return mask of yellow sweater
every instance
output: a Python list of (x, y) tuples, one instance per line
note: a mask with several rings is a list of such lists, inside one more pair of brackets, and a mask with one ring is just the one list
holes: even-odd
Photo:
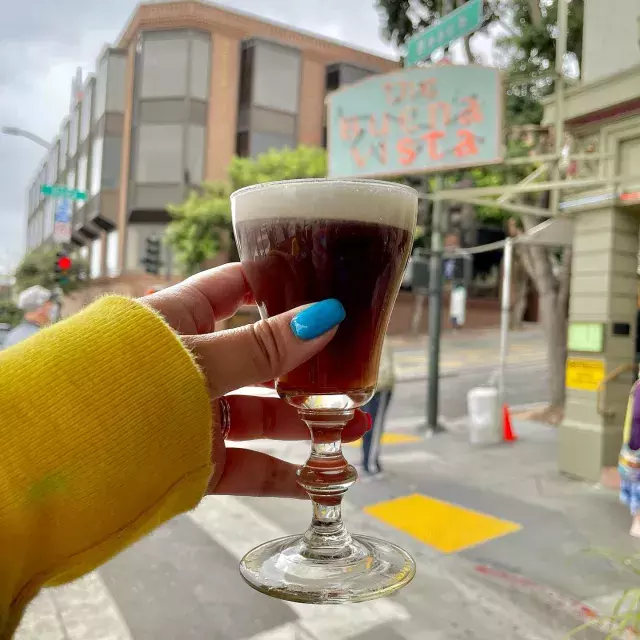
[(177, 337), (159, 317), (138, 302), (109, 296), (70, 318), (5, 351), (0, 354), (0, 639), (11, 638), (25, 607), (42, 586), (68, 581), (88, 572), (161, 523), (195, 506), (204, 494), (211, 471), (211, 412), (204, 378)]

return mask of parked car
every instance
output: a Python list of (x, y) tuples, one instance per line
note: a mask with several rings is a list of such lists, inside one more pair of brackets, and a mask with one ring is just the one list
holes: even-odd
[(6, 336), (11, 329), (12, 328), (10, 324), (6, 323), (0, 323), (0, 348), (1, 348), (4, 342), (4, 340)]

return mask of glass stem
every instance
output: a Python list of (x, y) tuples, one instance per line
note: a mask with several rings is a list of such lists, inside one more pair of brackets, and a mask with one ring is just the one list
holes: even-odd
[(316, 558), (337, 558), (348, 555), (351, 538), (342, 521), (341, 505), (344, 494), (355, 481), (357, 477), (356, 469), (345, 460), (341, 446), (341, 433), (344, 427), (353, 416), (353, 411), (323, 411), (301, 410), (300, 415), (309, 427), (311, 435), (311, 453), (305, 464), (298, 471), (298, 483), (309, 494), (313, 507), (312, 523), (304, 534), (306, 545), (305, 555)]

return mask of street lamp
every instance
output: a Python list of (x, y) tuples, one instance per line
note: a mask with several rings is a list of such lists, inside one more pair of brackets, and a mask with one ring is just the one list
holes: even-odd
[(18, 137), (24, 137), (41, 146), (48, 150), (51, 148), (51, 145), (45, 140), (37, 135), (25, 130), (15, 127), (9, 127), (5, 126), (0, 129), (1, 133)]

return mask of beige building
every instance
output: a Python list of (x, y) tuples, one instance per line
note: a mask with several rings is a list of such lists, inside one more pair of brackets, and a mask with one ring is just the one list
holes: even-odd
[[(585, 0), (582, 82), (568, 91), (564, 105), (565, 125), (575, 152), (604, 154), (604, 159), (578, 162), (573, 168), (571, 179), (594, 180), (579, 191), (566, 191), (562, 209), (574, 218), (573, 261), (569, 320), (578, 333), (570, 331), (570, 336), (590, 334), (589, 341), (570, 339), (567, 369), (567, 399), (564, 423), (561, 427), (559, 457), (561, 471), (592, 480), (599, 479), (602, 468), (616, 465), (628, 395), (634, 376), (630, 370), (635, 357), (640, 186), (640, 2), (636, 0)], [(556, 105), (552, 97), (546, 104), (544, 124), (553, 124)], [(600, 395), (595, 391), (599, 381), (610, 378)]]
[[(28, 244), (29, 250), (52, 241), (55, 201), (40, 194), (41, 184), (62, 184), (88, 192), (88, 201), (76, 203), (73, 212), (73, 247), (89, 260), (95, 286), (84, 294), (89, 298), (102, 289), (122, 289), (136, 294), (159, 280), (158, 276), (138, 277), (147, 237), (161, 235), (168, 221), (167, 204), (182, 201), (191, 185), (224, 178), (232, 155), (254, 156), (269, 149), (301, 144), (322, 146), (325, 142), (324, 101), (327, 92), (371, 74), (397, 69), (397, 62), (329, 40), (196, 0), (139, 4), (117, 43), (106, 47), (98, 60), (95, 73), (74, 82), (69, 113), (29, 189)], [(162, 261), (169, 267), (172, 258), (165, 254)]]

